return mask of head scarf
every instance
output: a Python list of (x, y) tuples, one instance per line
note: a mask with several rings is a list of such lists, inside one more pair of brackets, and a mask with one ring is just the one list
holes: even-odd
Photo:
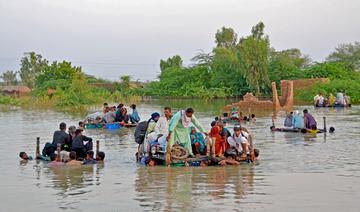
[(191, 117), (187, 117), (186, 114), (186, 113), (183, 109), (181, 112), (182, 114), (182, 118), (181, 116), (183, 126), (186, 128), (188, 128), (190, 125), (191, 121)]

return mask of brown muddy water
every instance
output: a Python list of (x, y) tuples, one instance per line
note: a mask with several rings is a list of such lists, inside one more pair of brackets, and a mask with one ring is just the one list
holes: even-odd
[[(0, 211), (171, 211), (334, 211), (359, 211), (360, 187), (360, 106), (355, 106), (350, 109), (331, 109), (327, 108), (315, 109), (310, 106), (300, 106), (294, 108), (301, 110), (307, 107), (317, 119), (320, 127), (322, 127), (322, 117), (326, 115), (328, 127), (333, 125), (336, 129), (334, 134), (319, 134), (315, 136), (278, 132), (272, 134), (269, 130), (272, 113), (259, 116), (256, 123), (246, 125), (255, 137), (255, 146), (260, 149), (260, 156), (258, 165), (245, 164), (238, 166), (216, 167), (144, 167), (136, 164), (134, 156), (137, 146), (133, 140), (133, 129), (121, 129), (116, 131), (102, 130), (86, 130), (85, 134), (101, 141), (101, 149), (106, 152), (105, 165), (85, 166), (81, 168), (50, 168), (45, 161), (30, 161), (25, 164), (19, 162), (18, 153), (23, 150), (34, 156), (36, 136), (41, 137), (42, 148), (45, 142), (51, 140), (53, 131), (57, 129), (60, 122), (64, 121), (69, 125), (76, 125), (82, 115), (75, 112), (71, 114), (51, 111), (35, 110), (24, 110), (16, 108), (3, 108), (0, 112), (0, 130), (2, 138), (0, 144), (1, 165), (0, 184)], [(189, 100), (169, 101), (164, 100), (139, 103), (138, 109), (142, 119), (146, 119), (152, 111), (161, 112), (163, 106), (171, 106), (176, 110), (190, 106), (195, 108), (197, 116), (206, 129), (210, 129), (210, 122), (226, 103), (226, 100), (210, 101)], [(277, 126), (281, 126), (285, 113), (279, 113), (275, 121)]]

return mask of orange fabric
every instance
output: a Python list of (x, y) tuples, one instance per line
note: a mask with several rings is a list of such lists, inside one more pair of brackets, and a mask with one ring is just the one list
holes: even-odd
[(215, 153), (216, 155), (220, 155), (224, 154), (225, 150), (225, 141), (220, 135), (220, 128), (217, 126), (215, 126), (211, 128), (210, 135), (213, 138), (215, 138)]

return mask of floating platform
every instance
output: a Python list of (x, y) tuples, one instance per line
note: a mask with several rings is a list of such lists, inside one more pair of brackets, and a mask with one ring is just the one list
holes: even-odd
[(85, 129), (119, 129), (123, 127), (132, 128), (130, 127), (135, 127), (138, 125), (136, 124), (126, 124), (122, 125), (122, 124), (117, 122), (115, 123), (101, 123), (97, 124), (91, 123), (86, 123), (85, 125)]

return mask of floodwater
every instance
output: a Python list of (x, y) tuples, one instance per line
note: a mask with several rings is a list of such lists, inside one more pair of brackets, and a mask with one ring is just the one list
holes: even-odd
[[(309, 105), (310, 111), (318, 121), (319, 128), (323, 126), (322, 117), (327, 116), (327, 127), (334, 126), (337, 131), (333, 134), (320, 134), (313, 136), (281, 132), (271, 133), (269, 129), (272, 114), (262, 112), (255, 123), (245, 125), (255, 135), (255, 145), (260, 151), (259, 163), (255, 165), (243, 164), (239, 166), (215, 167), (144, 167), (136, 164), (134, 156), (137, 146), (133, 140), (133, 129), (121, 129), (117, 131), (99, 130), (86, 130), (85, 134), (100, 141), (101, 149), (106, 152), (105, 165), (91, 165), (78, 168), (51, 168), (43, 161), (30, 161), (25, 164), (19, 162), (18, 153), (24, 151), (31, 155), (35, 154), (36, 137), (41, 137), (41, 147), (52, 138), (52, 132), (57, 129), (60, 122), (64, 121), (69, 125), (76, 125), (82, 115), (40, 110), (25, 110), (14, 108), (0, 110), (0, 129), (2, 140), (0, 144), (0, 154), (2, 158), (0, 169), (0, 211), (147, 211), (151, 210), (160, 211), (321, 211), (359, 211), (360, 187), (360, 136), (359, 132), (360, 106), (355, 106), (350, 109), (336, 109), (322, 108), (316, 110)], [(204, 101), (188, 100), (139, 102), (138, 109), (143, 119), (154, 111), (161, 111), (163, 106), (172, 106), (175, 110), (191, 106), (195, 108), (197, 117), (208, 130), (211, 119), (220, 112), (226, 101), (222, 100), (208, 102)], [(285, 113), (279, 113), (275, 122), (280, 127)], [(307, 107), (301, 106), (294, 109), (302, 110)]]

